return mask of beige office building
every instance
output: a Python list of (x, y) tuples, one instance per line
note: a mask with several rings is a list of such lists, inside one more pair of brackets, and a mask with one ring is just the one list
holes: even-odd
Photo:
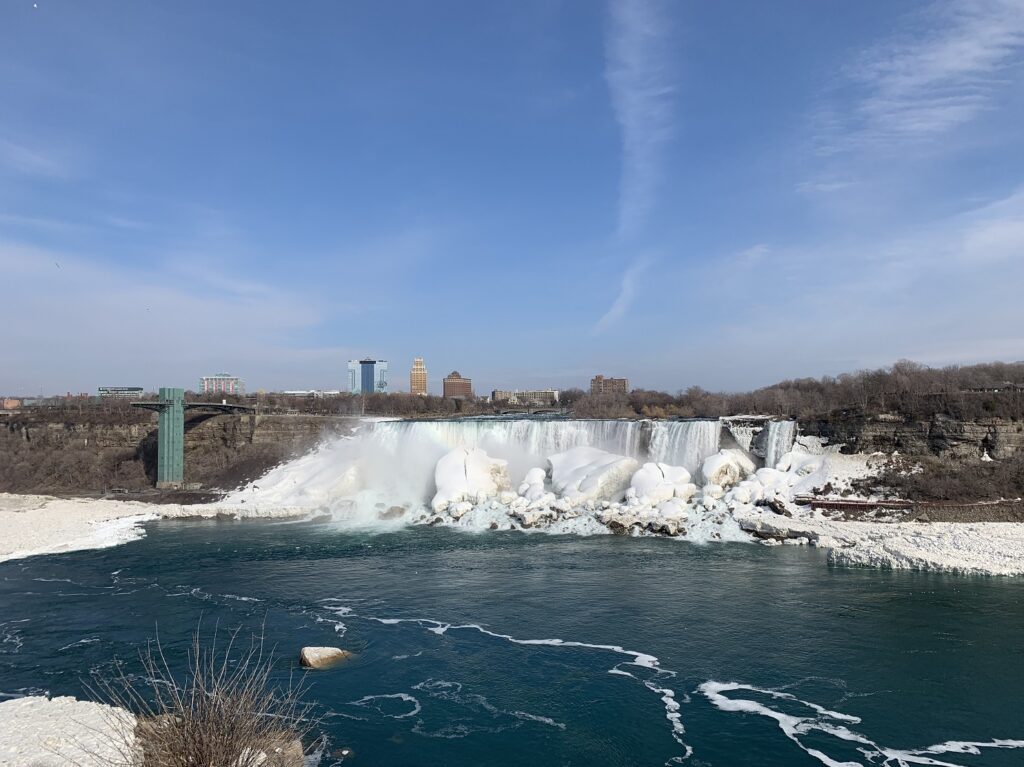
[(414, 360), (410, 375), (410, 392), (415, 395), (426, 396), (428, 393), (428, 385), (427, 387), (428, 375), (423, 358), (417, 356)]

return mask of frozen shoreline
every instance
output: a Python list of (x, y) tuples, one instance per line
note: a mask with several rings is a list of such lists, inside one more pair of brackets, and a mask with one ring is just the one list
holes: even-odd
[[(678, 539), (703, 542), (719, 540), (812, 545), (828, 550), (830, 562), (837, 565), (943, 572), (971, 575), (1024, 576), (1024, 524), (1000, 522), (964, 523), (929, 522), (836, 521), (813, 511), (784, 517), (760, 506), (742, 504), (732, 509), (708, 513)], [(198, 520), (207, 519), (291, 519), (315, 517), (324, 510), (301, 506), (208, 504), (185, 506), (0, 494), (0, 562), (34, 556), (116, 546), (144, 537), (143, 523), (160, 519)], [(516, 529), (539, 533), (588, 535), (615, 532), (635, 535), (676, 534), (686, 526), (686, 518), (665, 518), (655, 510), (622, 508), (541, 515), (534, 523), (532, 515), (491, 504), (464, 504), (472, 510), (458, 517), (443, 513), (443, 525), (465, 530)], [(420, 515), (411, 514), (381, 524), (381, 529), (396, 529), (409, 524), (436, 524), (439, 518), (426, 511)], [(691, 536), (698, 531), (707, 536), (702, 539)]]
[(971, 523), (925, 522), (890, 523), (883, 522), (833, 521), (816, 514), (794, 518), (748, 509), (733, 513), (741, 528), (768, 542), (784, 542), (805, 544), (827, 549), (831, 564), (865, 566), (885, 569), (945, 572), (964, 575), (1024, 576), (1024, 524), (1000, 522)]
[(118, 735), (116, 727), (134, 727), (134, 717), (129, 713), (107, 706), (70, 697), (51, 698), (32, 696), (0, 702), (0, 765), (22, 765), (34, 767), (65, 767), (70, 764), (79, 767), (104, 767), (121, 762), (120, 748), (125, 747), (124, 736)]
[(156, 505), (130, 501), (63, 499), (47, 496), (16, 495), (3, 493), (0, 497), (0, 562), (33, 556), (112, 547), (144, 537), (143, 523), (160, 519), (285, 519), (310, 515), (310, 510), (291, 507), (258, 510), (235, 507), (223, 507), (216, 504), (190, 506), (172, 505)]

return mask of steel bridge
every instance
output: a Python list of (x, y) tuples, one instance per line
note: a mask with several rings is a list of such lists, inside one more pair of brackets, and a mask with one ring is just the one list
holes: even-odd
[(255, 409), (248, 406), (224, 403), (184, 402), (184, 388), (159, 388), (159, 401), (131, 403), (133, 407), (155, 411), (159, 414), (158, 427), (157, 488), (180, 488), (184, 481), (184, 414), (186, 410), (214, 414), (254, 413)]

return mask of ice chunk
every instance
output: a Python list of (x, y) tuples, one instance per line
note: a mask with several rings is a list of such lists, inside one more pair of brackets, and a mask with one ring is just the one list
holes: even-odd
[(742, 451), (733, 449), (723, 449), (716, 454), (708, 457), (704, 462), (701, 471), (705, 485), (710, 484), (719, 485), (723, 487), (731, 487), (747, 476), (754, 473), (755, 467), (751, 461)]
[[(675, 497), (691, 497), (696, 489), (690, 482), (690, 474), (685, 468), (666, 464), (649, 462), (644, 464), (632, 477), (629, 496), (634, 497), (642, 504), (657, 505)], [(692, 487), (693, 492), (688, 489)]]
[(552, 487), (555, 492), (575, 505), (581, 505), (587, 501), (622, 500), (634, 474), (639, 467), (639, 463), (634, 459), (586, 446), (580, 446), (549, 457)]
[(545, 493), (545, 489), (544, 485), (546, 477), (545, 469), (539, 468), (531, 468), (527, 473), (523, 481), (518, 488), (519, 495), (532, 502), (541, 499)]
[(437, 463), (435, 469), (435, 482), (437, 490), (430, 507), (436, 512), (441, 512), (453, 505), (466, 501), (480, 502), (510, 488), (506, 461), (491, 458), (480, 448), (456, 448), (445, 455)]

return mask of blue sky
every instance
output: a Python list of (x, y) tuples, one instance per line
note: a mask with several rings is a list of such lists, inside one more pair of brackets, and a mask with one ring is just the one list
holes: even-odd
[(195, 385), (200, 375), (226, 370), (242, 376), (250, 389), (343, 388), (348, 358), (367, 355), (390, 359), (394, 389), (407, 389), (411, 359), (425, 356), (433, 389), (452, 368), (472, 377), (477, 389), (585, 385), (593, 373), (628, 376), (636, 387), (741, 389), (789, 377), (838, 373), (908, 358), (934, 365), (1024, 356), (1024, 2), (656, 2), (652, 0), (476, 2), (140, 3), (4, 0), (0, 6), (0, 310), (5, 338), (0, 393), (91, 391), (102, 385)]

